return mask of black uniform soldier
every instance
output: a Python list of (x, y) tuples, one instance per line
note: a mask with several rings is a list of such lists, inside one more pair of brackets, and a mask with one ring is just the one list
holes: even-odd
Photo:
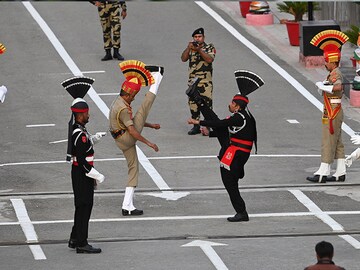
[[(207, 44), (203, 41), (205, 40), (204, 29), (200, 28), (194, 31), (192, 35), (193, 41), (189, 41), (187, 48), (183, 52), (181, 56), (181, 61), (185, 62), (189, 60), (189, 79), (188, 83), (190, 84), (192, 80), (197, 76), (200, 80), (197, 87), (198, 91), (209, 108), (212, 109), (212, 94), (213, 90), (212, 75), (213, 70), (212, 63), (214, 61), (216, 50), (213, 44)], [(191, 118), (198, 120), (200, 119), (200, 112), (197, 103), (190, 96), (188, 103), (190, 108)], [(200, 134), (200, 125), (196, 125), (187, 133), (190, 135)], [(207, 135), (208, 131), (207, 130), (202, 134)]]
[(232, 114), (231, 116), (221, 120), (218, 117), (209, 107), (197, 91), (196, 84), (200, 80), (196, 79), (186, 92), (188, 96), (194, 99), (199, 106), (201, 112), (204, 116), (205, 120), (201, 121), (194, 119), (189, 119), (188, 124), (199, 124), (208, 127), (212, 127), (217, 137), (221, 147), (218, 157), (220, 161), (220, 168), (222, 181), (229, 195), (232, 205), (236, 212), (235, 216), (227, 219), (228, 221), (233, 222), (248, 221), (249, 219), (245, 203), (240, 194), (237, 182), (245, 176), (244, 167), (249, 157), (254, 141), (256, 148), (257, 138), (256, 122), (250, 111), (246, 108), (249, 101), (246, 95), (257, 89), (264, 84), (263, 80), (255, 74), (251, 72), (242, 70), (237, 70), (235, 74), (240, 93), (235, 95), (229, 105), (229, 110)]
[[(119, 52), (121, 45), (121, 20), (120, 15), (124, 19), (127, 15), (127, 7), (125, 1), (105, 1), (102, 0), (98, 1), (89, 1), (97, 6), (103, 32), (104, 48), (107, 54), (100, 60), (105, 61), (113, 59), (111, 53), (111, 47), (114, 50), (113, 55), (114, 58), (120, 60), (124, 60), (124, 58)], [(120, 6), (122, 10), (120, 14)]]
[(76, 248), (76, 253), (100, 253), (102, 249), (93, 247), (87, 243), (89, 221), (91, 214), (93, 205), (94, 189), (98, 183), (102, 183), (105, 177), (94, 168), (94, 153), (93, 144), (107, 133), (98, 132), (94, 135), (89, 134), (85, 127), (89, 119), (89, 106), (83, 98), (91, 86), (94, 81), (93, 79), (84, 77), (74, 77), (63, 82), (62, 85), (71, 95), (75, 99), (72, 104), (71, 108), (72, 114), (69, 124), (67, 159), (68, 163), (72, 160), (72, 166), (71, 175), (75, 206), (74, 223), (68, 245), (71, 248)]

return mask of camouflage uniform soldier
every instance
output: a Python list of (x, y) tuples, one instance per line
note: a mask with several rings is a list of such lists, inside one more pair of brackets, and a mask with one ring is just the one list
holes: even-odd
[[(98, 11), (103, 31), (104, 48), (107, 54), (100, 60), (105, 61), (110, 60), (114, 58), (120, 60), (124, 60), (124, 57), (119, 53), (119, 49), (121, 46), (121, 38), (120, 40), (121, 30), (120, 7), (122, 8), (121, 16), (123, 20), (127, 15), (127, 9), (125, 1), (89, 1), (98, 7)], [(111, 52), (111, 48), (115, 49), (112, 58)]]
[[(187, 48), (183, 52), (181, 56), (181, 61), (185, 62), (189, 60), (189, 85), (194, 78), (197, 77), (201, 79), (198, 85), (198, 90), (206, 103), (208, 107), (212, 109), (212, 94), (213, 90), (212, 77), (213, 68), (212, 67), (212, 62), (214, 61), (216, 50), (213, 44), (207, 44), (203, 41), (205, 40), (204, 29), (200, 28), (194, 31), (192, 35), (193, 41), (189, 42)], [(200, 111), (196, 102), (190, 97), (188, 102), (190, 109), (191, 114), (191, 118), (198, 120), (200, 119)], [(187, 133), (190, 135), (200, 134), (200, 125), (196, 125)], [(208, 130), (205, 127), (203, 135), (208, 135)]]
[[(322, 134), (321, 157), (321, 163), (319, 168), (312, 176), (305, 178), (309, 181), (314, 182), (326, 183), (326, 181), (345, 181), (346, 172), (344, 146), (342, 142), (341, 132), (341, 128), (343, 120), (343, 111), (341, 105), (341, 100), (343, 92), (343, 77), (339, 68), (339, 64), (341, 56), (340, 48), (348, 40), (347, 36), (341, 32), (336, 30), (326, 30), (319, 33), (312, 39), (310, 43), (318, 47), (324, 51), (325, 66), (329, 73), (325, 82), (317, 82), (316, 85), (323, 97), (324, 105), (322, 120)], [(336, 170), (332, 177), (330, 174), (331, 164), (336, 160)]]

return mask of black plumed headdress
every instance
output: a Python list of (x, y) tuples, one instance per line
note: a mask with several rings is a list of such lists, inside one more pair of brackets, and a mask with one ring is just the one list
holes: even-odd
[(91, 87), (95, 80), (91, 78), (87, 77), (82, 77), (78, 76), (66, 80), (61, 83), (64, 88), (74, 99), (72, 103), (71, 110), (72, 112), (70, 120), (68, 124), (68, 139), (67, 152), (66, 161), (69, 162), (71, 161), (72, 149), (72, 144), (71, 140), (73, 131), (74, 117), (74, 113), (83, 112), (88, 111), (88, 106), (86, 102), (83, 98)]
[(256, 74), (250, 71), (244, 70), (238, 70), (234, 72), (239, 91), (241, 95), (246, 96), (257, 89), (263, 85), (264, 85), (264, 82), (262, 78)]

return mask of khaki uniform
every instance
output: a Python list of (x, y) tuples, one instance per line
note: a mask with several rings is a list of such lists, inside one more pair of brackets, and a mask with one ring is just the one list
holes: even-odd
[[(343, 120), (343, 111), (341, 107), (341, 100), (343, 91), (334, 91), (331, 93), (323, 92), (324, 98), (324, 107), (322, 119), (322, 137), (321, 158), (321, 162), (325, 163), (330, 164), (336, 159), (345, 159), (344, 147), (341, 136), (341, 128)], [(338, 67), (328, 74), (327, 80), (331, 84), (335, 85), (343, 82), (342, 74)], [(331, 107), (331, 111), (328, 110), (326, 104), (327, 100), (330, 107)], [(332, 124), (333, 134), (331, 132), (331, 126)]]
[(121, 6), (122, 10), (127, 10), (125, 1), (99, 1), (103, 4), (98, 7), (98, 11), (103, 32), (104, 49), (119, 48), (121, 47), (121, 37), (120, 39), (121, 31), (121, 26), (120, 9)]
[(150, 92), (146, 92), (145, 98), (140, 107), (134, 116), (129, 113), (130, 105), (125, 102), (121, 96), (118, 96), (116, 100), (112, 104), (110, 110), (109, 116), (110, 124), (110, 131), (116, 132), (123, 129), (124, 133), (118, 136), (115, 140), (116, 145), (121, 149), (127, 162), (128, 168), (128, 180), (127, 187), (135, 187), (138, 185), (139, 165), (136, 148), (136, 140), (131, 136), (127, 130), (129, 126), (133, 125), (136, 130), (141, 133), (151, 108), (156, 96)]
[[(190, 50), (189, 59), (189, 70), (188, 68), (189, 76), (189, 85), (194, 77), (199, 77), (201, 80), (198, 85), (198, 90), (208, 106), (212, 109), (212, 94), (213, 90), (212, 75), (213, 70), (212, 63), (208, 63), (204, 61), (198, 52)], [(200, 118), (200, 111), (196, 103), (193, 99), (189, 98), (189, 102), (188, 103), (190, 108), (191, 114), (191, 118), (199, 120)], [(203, 51), (208, 54), (214, 59), (215, 58), (216, 50), (213, 44), (207, 44), (205, 42), (202, 48)]]

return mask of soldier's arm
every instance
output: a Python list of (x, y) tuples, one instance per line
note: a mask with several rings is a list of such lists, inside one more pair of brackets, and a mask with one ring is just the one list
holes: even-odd
[(91, 170), (93, 166), (89, 164), (87, 160), (86, 159), (86, 152), (89, 148), (91, 145), (89, 141), (84, 133), (82, 133), (79, 137), (76, 142), (76, 151), (75, 156), (80, 168), (82, 168), (87, 174)]
[(146, 122), (145, 121), (144, 127), (147, 127), (155, 129), (160, 129), (160, 124), (154, 124)]
[(203, 59), (204, 61), (208, 63), (212, 63), (214, 60), (214, 58), (212, 56), (201, 49), (198, 50), (198, 51), (200, 55)]
[(159, 150), (157, 145), (149, 141), (138, 132), (133, 125), (131, 125), (127, 127), (127, 130), (131, 136), (137, 140), (142, 142), (152, 148), (157, 152)]

